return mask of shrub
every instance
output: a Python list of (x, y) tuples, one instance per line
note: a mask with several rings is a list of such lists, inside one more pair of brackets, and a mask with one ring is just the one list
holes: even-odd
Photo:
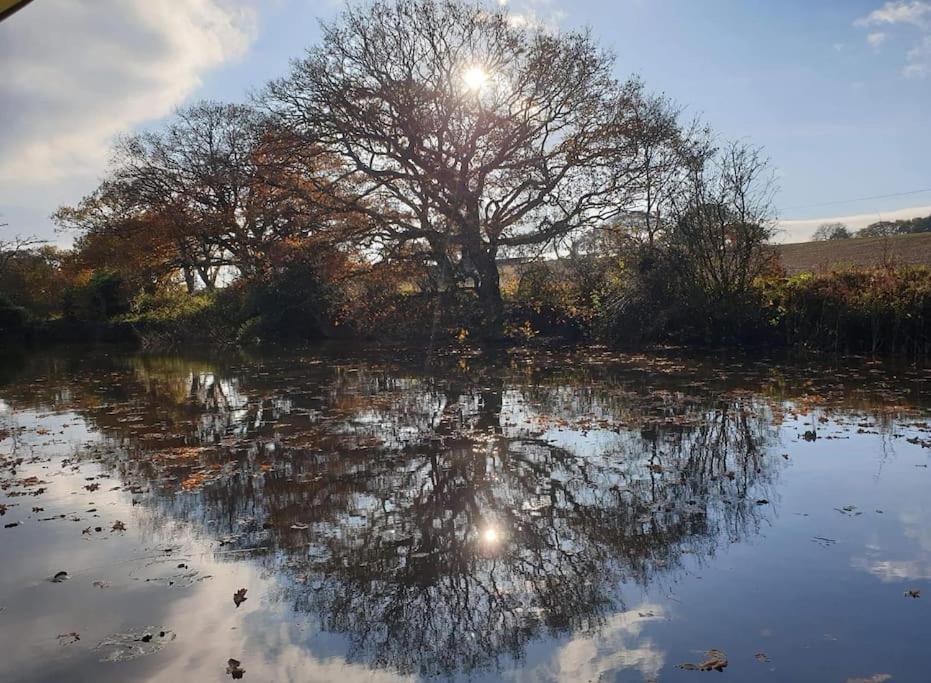
[(789, 278), (763, 280), (760, 287), (772, 325), (782, 333), (786, 343), (842, 352), (903, 353), (920, 356), (927, 355), (931, 338), (931, 269), (924, 266), (884, 267), (862, 270), (847, 269), (820, 274), (804, 274)]
[(82, 321), (102, 322), (129, 311), (129, 302), (123, 280), (119, 274), (111, 270), (95, 270), (73, 284), (64, 291), (62, 309), (65, 317)]
[(0, 338), (17, 338), (25, 335), (28, 329), (29, 317), (25, 309), (12, 303), (4, 296), (0, 293)]
[(243, 332), (248, 329), (248, 321), (242, 288), (234, 286), (220, 290), (191, 294), (178, 290), (170, 290), (156, 294), (142, 294), (134, 301), (132, 313), (123, 316), (121, 320), (132, 325), (144, 346), (150, 348), (173, 348), (185, 345), (204, 345), (227, 346), (239, 344), (249, 340)]
[(271, 267), (263, 277), (245, 285), (245, 303), (250, 317), (255, 319), (252, 328), (255, 334), (268, 341), (315, 339), (332, 335), (334, 328), (334, 319), (341, 294), (339, 286), (332, 281), (327, 267), (335, 261), (333, 253), (326, 259), (311, 245), (298, 243), (281, 245), (274, 255)]
[(508, 336), (524, 339), (540, 334), (547, 336), (557, 335), (564, 338), (576, 339), (590, 336), (602, 302), (607, 283), (616, 269), (616, 262), (611, 259), (594, 256), (575, 256), (555, 260), (534, 262), (520, 266), (512, 282), (504, 291), (507, 303), (507, 324)]

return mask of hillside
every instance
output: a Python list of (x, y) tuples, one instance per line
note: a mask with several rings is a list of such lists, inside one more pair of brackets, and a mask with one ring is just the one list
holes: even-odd
[(776, 245), (776, 250), (783, 266), (790, 275), (802, 272), (817, 272), (840, 266), (876, 266), (885, 263), (902, 264), (919, 264), (931, 266), (931, 233), (900, 235), (884, 238), (860, 238)]

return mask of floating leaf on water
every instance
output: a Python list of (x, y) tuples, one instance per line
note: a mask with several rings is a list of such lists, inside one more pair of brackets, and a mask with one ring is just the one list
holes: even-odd
[(813, 541), (824, 547), (828, 547), (835, 544), (836, 540), (831, 538), (821, 537), (816, 536), (812, 538)]
[(172, 588), (186, 588), (209, 578), (209, 575), (201, 575), (197, 569), (190, 569), (188, 564), (184, 563), (187, 569), (183, 571), (178, 571), (177, 566), (180, 560), (188, 559), (183, 557), (166, 557), (151, 558), (142, 568), (130, 570), (129, 575), (133, 580), (143, 580), (147, 583), (160, 584)]
[(247, 600), (246, 596), (247, 590), (246, 588), (241, 588), (234, 593), (233, 598), (234, 603), (237, 608), (245, 601)]
[(93, 649), (105, 652), (105, 656), (99, 660), (105, 662), (118, 662), (130, 660), (157, 652), (166, 644), (176, 638), (175, 632), (159, 627), (148, 627), (140, 630), (114, 634), (107, 637)]
[(700, 671), (722, 671), (727, 667), (728, 663), (727, 656), (723, 651), (712, 649), (706, 652), (706, 659), (702, 662), (697, 664), (693, 663), (686, 663), (678, 665), (678, 668), (685, 670)]
[(59, 571), (48, 580), (52, 582), (59, 583), (67, 581), (70, 577), (67, 571)]
[(857, 507), (853, 505), (848, 505), (841, 508), (833, 508), (837, 511), (843, 514), (850, 516), (857, 516), (862, 514), (862, 512), (857, 510)]
[(229, 658), (226, 673), (234, 679), (242, 679), (246, 670), (241, 668), (241, 664), (237, 659)]
[(80, 640), (80, 635), (76, 632), (68, 632), (70, 633), (60, 634), (57, 637), (60, 645), (65, 646), (70, 645)]

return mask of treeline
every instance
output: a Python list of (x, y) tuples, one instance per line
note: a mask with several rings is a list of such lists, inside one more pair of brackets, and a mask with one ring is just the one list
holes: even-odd
[(367, 6), (352, 6), (323, 31), (323, 40), (248, 104), (204, 102), (179, 110), (163, 128), (119, 139), (106, 178), (91, 195), (55, 213), (57, 224), (75, 235), (74, 247), (64, 252), (27, 243), (0, 245), (0, 328), (41, 337), (94, 333), (130, 334), (151, 345), (232, 344), (339, 336), (450, 339), (528, 338), (554, 335), (632, 343), (660, 340), (691, 342), (772, 341), (786, 338), (766, 280), (779, 276), (771, 249), (764, 248), (774, 231), (772, 172), (762, 152), (747, 143), (722, 141), (700, 122), (683, 120), (680, 108), (636, 79), (617, 81), (615, 61), (586, 33), (555, 34), (511, 19), (500, 7), (486, 9), (452, 0), (381, 0)]
[(874, 222), (859, 230), (853, 232), (844, 224), (840, 222), (829, 222), (821, 224), (816, 230), (813, 236), (813, 240), (820, 241), (855, 238), (874, 238), (931, 232), (931, 215), (923, 217), (918, 217), (910, 219), (900, 219)]

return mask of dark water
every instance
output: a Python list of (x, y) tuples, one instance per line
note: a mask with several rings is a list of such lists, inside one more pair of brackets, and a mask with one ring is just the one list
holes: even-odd
[[(835, 364), (581, 352), (447, 355), (429, 362), (417, 352), (323, 350), (318, 354), (210, 359), (94, 352), (8, 357), (0, 367), (0, 642), (0, 681), (225, 681), (384, 681), (440, 679), (528, 681), (687, 681), (709, 677), (740, 681), (931, 681), (931, 445), (929, 372), (849, 359)], [(684, 663), (719, 665), (727, 658), (723, 674), (679, 668)]]

